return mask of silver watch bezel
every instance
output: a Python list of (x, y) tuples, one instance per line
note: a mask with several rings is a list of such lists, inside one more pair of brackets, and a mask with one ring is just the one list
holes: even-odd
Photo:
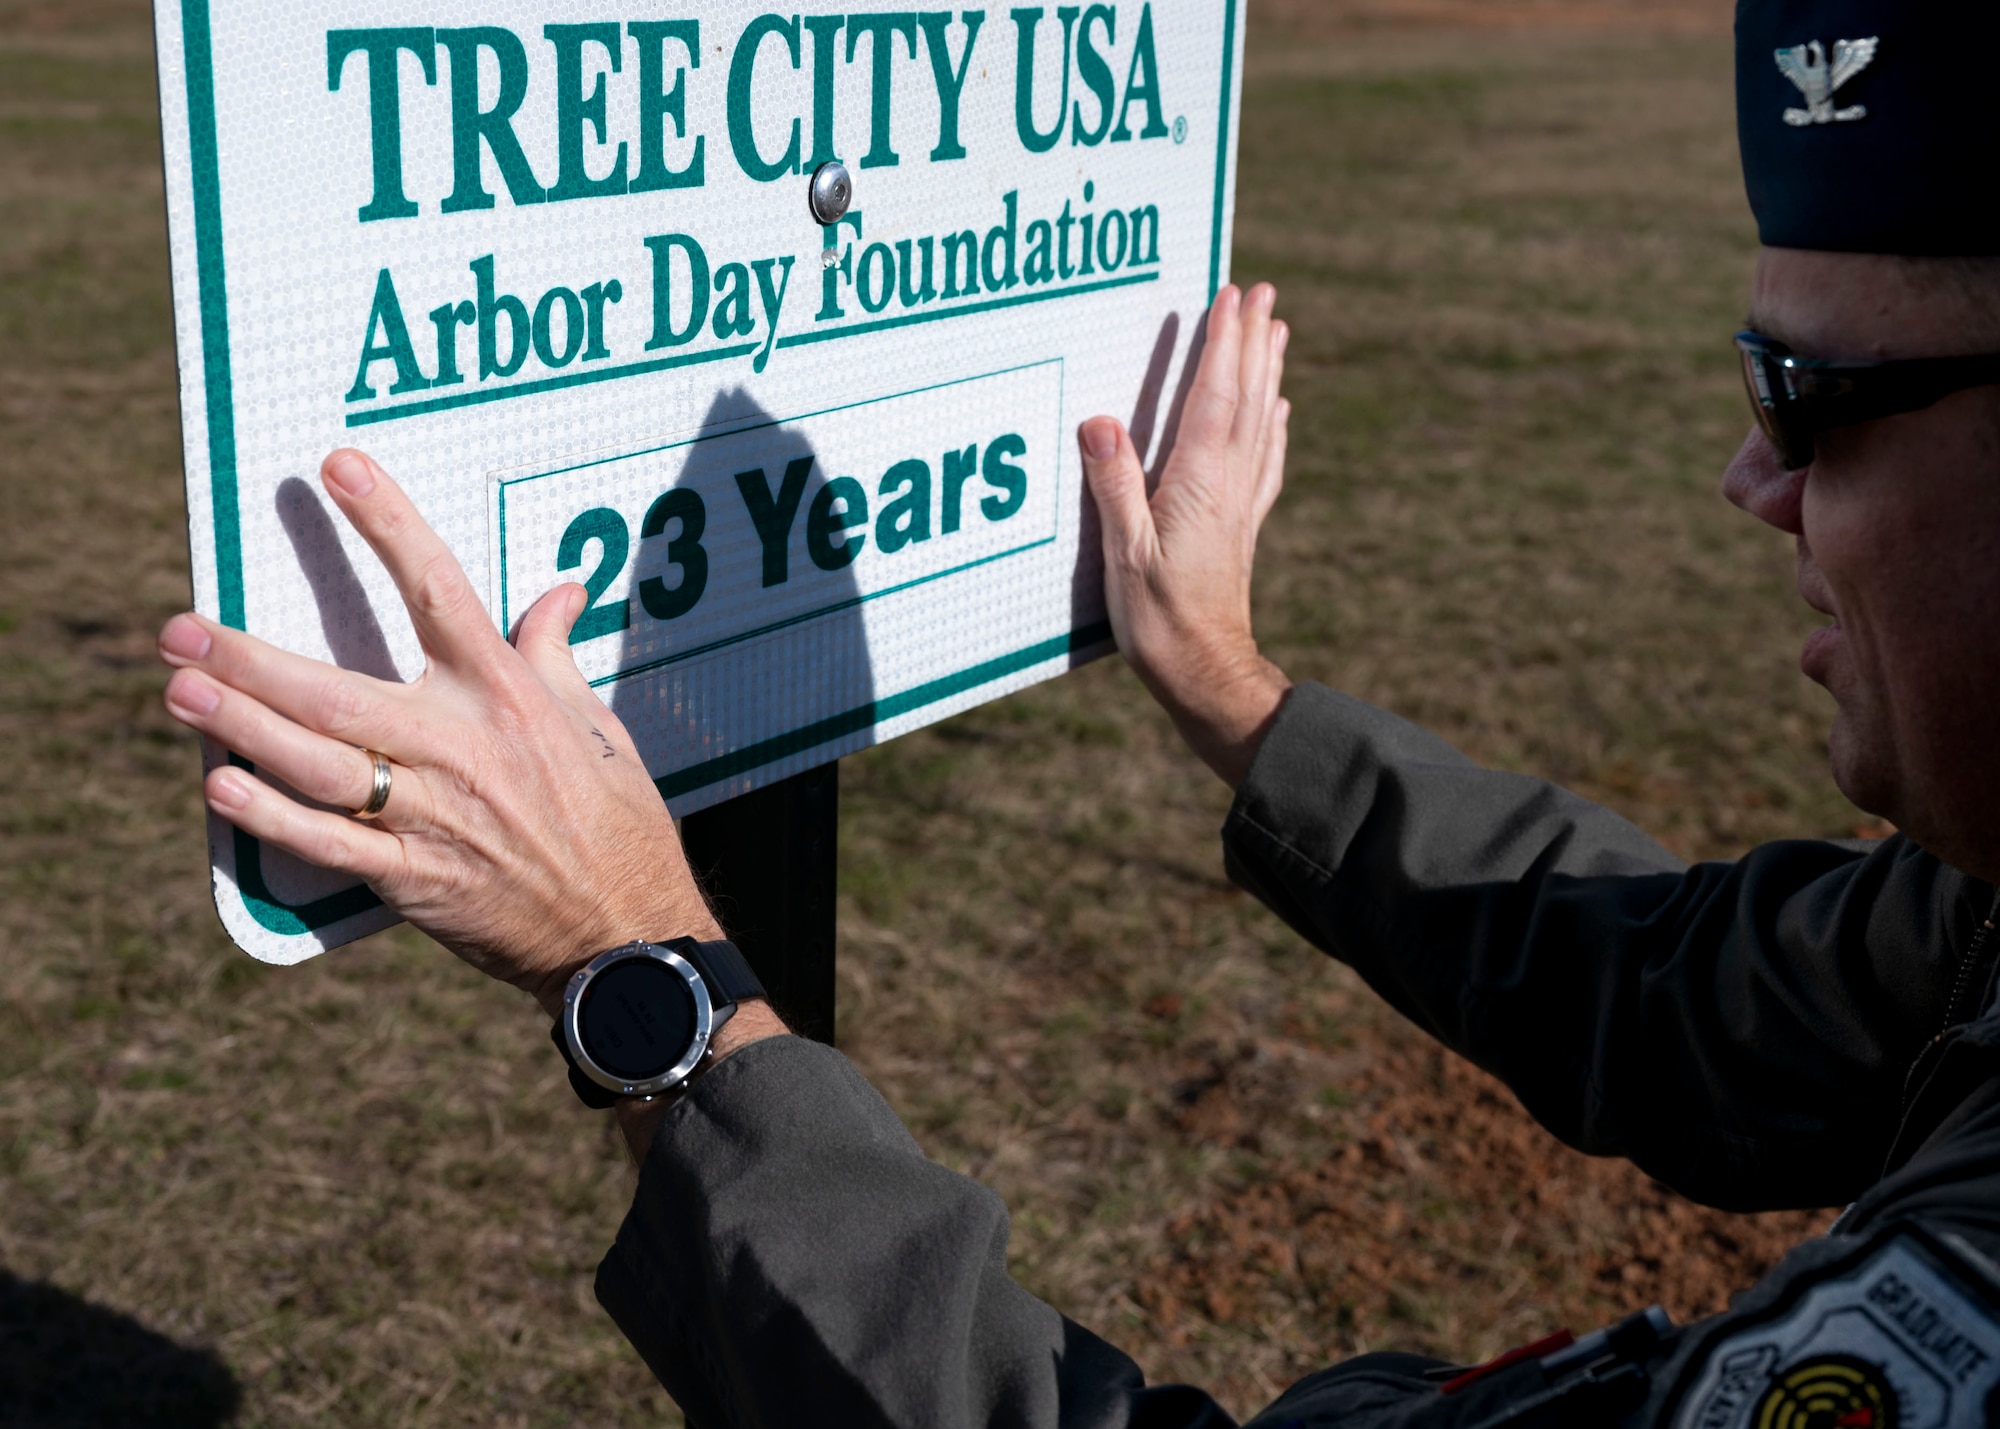
[[(720, 1010), (726, 1015), (720, 1018), (714, 999), (698, 969), (671, 948), (640, 941), (603, 952), (577, 972), (566, 985), (561, 1021), (564, 1040), (577, 1068), (593, 1083), (618, 1096), (649, 1097), (671, 1089), (687, 1079), (704, 1059), (713, 1035), (732, 1007)], [(670, 1070), (656, 1077), (631, 1082), (605, 1069), (591, 1058), (581, 1042), (578, 1015), (582, 995), (599, 974), (614, 966), (640, 958), (662, 962), (678, 974), (688, 986), (695, 1003), (695, 1030), (686, 1054)]]

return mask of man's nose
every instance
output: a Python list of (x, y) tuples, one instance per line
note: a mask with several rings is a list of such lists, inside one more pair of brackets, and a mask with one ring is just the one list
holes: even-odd
[(1775, 447), (1760, 429), (1753, 427), (1723, 475), (1722, 493), (1733, 504), (1775, 528), (1796, 535), (1802, 534), (1801, 504), (1807, 468), (1786, 470)]

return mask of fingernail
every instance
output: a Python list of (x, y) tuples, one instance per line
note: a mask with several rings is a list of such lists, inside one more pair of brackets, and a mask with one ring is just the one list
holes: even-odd
[(189, 615), (175, 616), (163, 629), (160, 638), (160, 648), (164, 654), (191, 661), (206, 658), (212, 647), (212, 638), (206, 629)]
[(374, 480), (372, 465), (361, 453), (350, 450), (342, 450), (329, 457), (324, 468), (326, 479), (348, 497), (358, 499), (366, 496), (373, 490)]
[(170, 682), (167, 693), (168, 703), (175, 710), (196, 717), (205, 717), (214, 713), (220, 702), (220, 692), (206, 680), (194, 675), (183, 673)]
[(233, 769), (225, 769), (210, 782), (209, 800), (212, 805), (224, 809), (241, 809), (247, 805), (251, 797), (247, 782), (241, 773)]
[(1084, 423), (1081, 429), (1081, 438), (1085, 451), (1094, 461), (1105, 461), (1111, 459), (1118, 451), (1118, 432), (1115, 420), (1108, 418), (1094, 418)]

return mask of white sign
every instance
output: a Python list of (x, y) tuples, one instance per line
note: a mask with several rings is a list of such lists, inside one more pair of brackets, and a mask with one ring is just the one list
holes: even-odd
[[(1143, 452), (1163, 444), (1201, 312), (1228, 274), (1243, 0), (1164, 0), (978, 10), (795, 13), (700, 1), (640, 19), (576, 0), (157, 1), (156, 16), (195, 599), (202, 612), (293, 650), (389, 678), (414, 676), (423, 661), (388, 576), (324, 498), (315, 473), (328, 450), (361, 445), (400, 481), (462, 560), (503, 629), (554, 583), (582, 580), (591, 598), (571, 640), (581, 669), (632, 732), (671, 809), (681, 815), (1057, 674), (1110, 648), (1074, 426), (1099, 411), (1130, 420)], [(292, 962), (395, 921), (371, 892), (210, 821), (217, 907), (236, 942), (264, 960)], [(810, 175), (835, 158), (853, 175), (852, 207), (827, 228), (806, 207)]]

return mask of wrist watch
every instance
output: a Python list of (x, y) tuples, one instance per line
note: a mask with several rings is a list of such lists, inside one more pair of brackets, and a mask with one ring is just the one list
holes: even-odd
[(744, 1000), (765, 997), (764, 990), (740, 951), (727, 941), (702, 942), (684, 938), (658, 944), (639, 940), (600, 954), (572, 977), (565, 990), (563, 1009), (551, 1035), (569, 1066), (569, 1081), (579, 1098), (594, 1109), (608, 1109), (622, 1099), (647, 1100), (677, 1088), (691, 1077), (707, 1055), (713, 1037)]

